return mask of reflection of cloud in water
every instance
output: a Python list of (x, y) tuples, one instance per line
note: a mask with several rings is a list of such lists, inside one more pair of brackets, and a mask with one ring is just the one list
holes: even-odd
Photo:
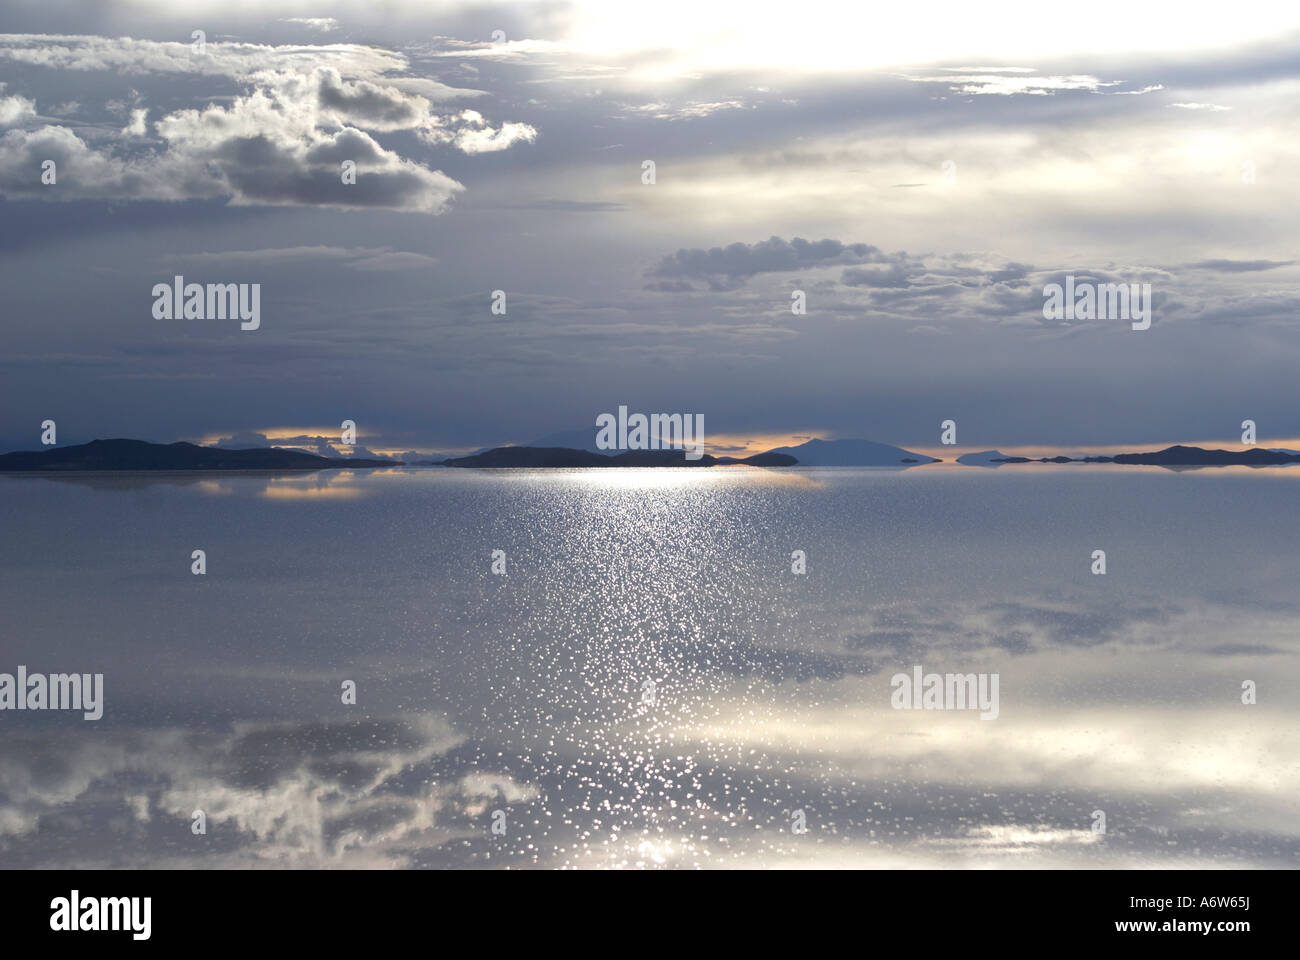
[[(236, 493), (279, 499), (297, 499), (358, 498), (370, 492), (361, 481), (364, 474), (355, 469), (330, 468), (314, 470), (141, 471), (97, 471), (0, 473), (0, 477), (13, 481), (34, 481), (86, 487), (106, 491), (130, 491), (162, 486), (191, 489), (207, 495), (229, 496)], [(392, 475), (401, 472), (393, 469), (377, 469), (371, 472)]]
[[(774, 783), (763, 790), (772, 795), (783, 779), (792, 794), (803, 783), (810, 820), (834, 835), (815, 840), (837, 846), (844, 865), (889, 866), (892, 853), (905, 853), (894, 866), (992, 866), (1013, 858), (1021, 866), (1109, 865), (1116, 866), (1294, 865), (1300, 844), (1294, 797), (1300, 789), (1300, 743), (1294, 710), (1234, 707), (1229, 696), (1221, 708), (1062, 708), (1050, 701), (1013, 705), (1020, 678), (1003, 676), (1003, 717), (986, 723), (970, 712), (891, 710), (886, 677), (847, 681), (839, 702), (767, 715), (734, 709), (702, 723), (674, 726), (671, 741), (682, 752), (701, 750), (744, 758), (754, 771), (770, 770)], [(1091, 834), (1092, 812), (1107, 813), (1106, 837)], [(785, 843), (789, 854), (798, 858), (797, 844)]]
[[(0, 848), (8, 865), (129, 866), (400, 866), (408, 862), (407, 847), (436, 846), (471, 831), (468, 817), (481, 810), (485, 794), (510, 805), (533, 797), (536, 791), (505, 776), (477, 771), (433, 781), (431, 764), (463, 741), (444, 720), (414, 716), (403, 719), (309, 724), (240, 725), (227, 733), (164, 729), (108, 730), (92, 739), (76, 735), (10, 735), (0, 758)], [(207, 835), (195, 836), (189, 828), (194, 810), (207, 814)]]
[(973, 655), (983, 653), (1023, 654), (1073, 648), (1086, 649), (1107, 647), (1115, 651), (1144, 651), (1163, 649), (1221, 657), (1291, 655), (1300, 652), (1294, 640), (1296, 613), (1292, 607), (1278, 604), (1234, 607), (1194, 600), (1116, 603), (1102, 609), (1087, 598), (1030, 598), (969, 605), (936, 600), (919, 607), (896, 602), (882, 608), (870, 608), (844, 615), (843, 648), (852, 653), (874, 654), (894, 663), (926, 656)]
[[(787, 682), (780, 700), (765, 681), (737, 678), (717, 699), (732, 706), (695, 721), (672, 708), (632, 710), (609, 728), (574, 721), (470, 737), (434, 717), (299, 724), (240, 724), (227, 731), (107, 728), (92, 740), (73, 732), (12, 735), (0, 757), (0, 850), (9, 866), (683, 866), (808, 865), (837, 866), (1146, 866), (1287, 864), (1300, 852), (1293, 801), (1300, 779), (1294, 717), (1274, 711), (1114, 710), (1005, 702), (1001, 720), (981, 723), (973, 714), (891, 711), (884, 676), (831, 682), (839, 702), (812, 703)], [(508, 815), (508, 836), (489, 836), (489, 816), (499, 808)], [(1109, 831), (1103, 840), (1089, 834), (1093, 809), (1106, 811)], [(208, 836), (192, 836), (189, 817), (196, 808), (208, 813)], [(806, 812), (809, 834), (789, 832), (794, 810)], [(1023, 678), (1003, 679), (1013, 698)]]

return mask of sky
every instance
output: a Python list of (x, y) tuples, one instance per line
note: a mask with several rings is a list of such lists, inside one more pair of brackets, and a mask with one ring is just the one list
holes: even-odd
[[(111, 436), (332, 450), (343, 419), (357, 424), (357, 453), (457, 452), (586, 427), (614, 410), (702, 414), (711, 451), (760, 450), (808, 437), (863, 437), (925, 451), (937, 448), (943, 420), (957, 421), (958, 451), (1148, 447), (1186, 441), (1239, 446), (1242, 420), (1257, 422), (1260, 446), (1300, 445), (1300, 203), (1300, 7), (1273, 3), (1090, 4), (1087, 12), (1028, 3), (904, 5), (892, 11), (812, 0), (790, 7), (749, 3), (134, 2), (8, 2), (0, 42), (0, 450), (39, 448), (42, 421), (55, 419), (60, 446)], [(1124, 319), (1045, 320), (1043, 287), (1065, 279), (1151, 285), (1151, 328), (1137, 331)], [(235, 319), (158, 319), (153, 288), (180, 275), (186, 282), (260, 284), (260, 326), (248, 331)], [(803, 291), (807, 312), (792, 313), (793, 292)]]

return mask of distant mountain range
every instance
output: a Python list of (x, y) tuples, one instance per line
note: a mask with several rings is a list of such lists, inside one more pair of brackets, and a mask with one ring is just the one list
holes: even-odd
[(313, 470), (344, 467), (361, 468), (400, 465), (399, 461), (371, 459), (329, 458), (299, 451), (270, 448), (259, 448), (232, 450), (201, 446), (186, 442), (160, 444), (128, 439), (107, 439), (84, 444), (0, 455), (0, 471), (205, 470)]
[[(799, 466), (901, 466), (937, 462), (935, 458), (886, 444), (860, 439), (829, 440), (813, 439), (797, 446), (775, 448), (755, 456), (786, 456), (794, 458)], [(605, 457), (616, 456), (619, 452), (600, 448), (597, 444), (598, 428), (593, 427), (552, 433), (514, 448), (559, 449), (584, 452)], [(512, 447), (482, 448), (464, 457), (442, 461), (451, 465), (463, 465), (453, 462)], [(753, 457), (743, 458), (718, 457), (716, 463), (754, 463)], [(614, 465), (634, 465), (627, 460)], [(653, 453), (657, 451), (627, 451), (635, 453)], [(602, 462), (590, 465), (609, 465)]]
[(504, 468), (513, 467), (678, 467), (685, 466), (706, 467), (729, 464), (745, 464), (753, 466), (792, 466), (797, 464), (795, 457), (774, 453), (758, 454), (741, 459), (730, 457), (716, 457), (707, 454), (696, 460), (687, 459), (681, 450), (635, 450), (612, 454), (598, 453), (580, 449), (521, 446), (507, 446), (464, 457), (448, 459), (442, 464), (453, 467)]
[[(307, 470), (401, 466), (402, 461), (370, 458), (334, 458), (281, 448), (222, 449), (183, 442), (160, 444), (128, 439), (109, 439), (78, 445), (0, 455), (0, 472), (38, 471), (259, 470)], [(796, 446), (777, 448), (743, 458), (708, 455), (689, 461), (682, 450), (633, 450), (614, 452), (557, 446), (504, 446), (434, 462), (439, 465), (460, 467), (627, 467), (744, 465), (767, 467), (798, 466), (908, 466), (940, 461), (893, 446), (864, 440), (813, 440)], [(1272, 466), (1300, 462), (1300, 452), (1281, 449), (1210, 450), (1178, 444), (1159, 451), (1098, 456), (1035, 458), (1007, 456), (995, 450), (966, 453), (957, 458), (959, 464), (991, 467), (1019, 463), (1110, 463), (1186, 467), (1243, 465)]]
[(610, 452), (598, 447), (596, 443), (598, 428), (593, 425), (587, 428), (553, 433), (529, 442), (523, 446), (535, 448), (559, 448), (581, 450), (602, 455)]

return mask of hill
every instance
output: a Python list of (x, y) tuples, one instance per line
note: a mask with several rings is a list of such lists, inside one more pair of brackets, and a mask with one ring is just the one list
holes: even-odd
[(264, 448), (231, 450), (201, 446), (186, 442), (160, 444), (128, 439), (106, 439), (85, 444), (0, 455), (0, 471), (210, 470), (309, 470), (344, 467), (360, 468), (399, 465), (400, 461), (367, 459), (329, 458), (298, 451)]
[(771, 454), (789, 455), (796, 458), (800, 466), (894, 466), (938, 462), (935, 458), (911, 452), (891, 445), (860, 439), (829, 440), (813, 439), (797, 446), (775, 448), (767, 452)]

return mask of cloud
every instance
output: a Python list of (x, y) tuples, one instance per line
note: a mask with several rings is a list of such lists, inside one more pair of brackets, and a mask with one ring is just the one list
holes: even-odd
[(385, 85), (402, 91), (421, 95), (431, 100), (438, 101), (486, 96), (486, 91), (467, 88), (453, 87), (431, 78), (421, 77), (383, 77), (382, 80)]
[(281, 18), (278, 22), (292, 23), (303, 26), (310, 30), (324, 33), (334, 31), (339, 28), (339, 21), (331, 17), (292, 17), (290, 18)]
[(313, 434), (302, 434), (295, 436), (278, 436), (273, 438), (261, 432), (248, 430), (234, 432), (231, 436), (218, 438), (209, 445), (222, 449), (274, 448), (299, 451), (329, 458), (388, 459), (387, 455), (372, 450), (361, 443), (344, 444), (338, 435), (328, 436)]
[(170, 254), (163, 257), (164, 262), (182, 262), (188, 265), (221, 264), (278, 264), (324, 262), (337, 262), (346, 268), (367, 271), (391, 271), (432, 267), (438, 262), (436, 258), (412, 252), (395, 251), (390, 248), (348, 248), (319, 245), (284, 248), (270, 248), (182, 254)]
[(797, 237), (788, 242), (774, 235), (768, 240), (752, 244), (734, 243), (724, 248), (684, 248), (664, 258), (646, 272), (646, 276), (656, 279), (650, 289), (669, 290), (693, 289), (694, 281), (703, 281), (714, 289), (728, 289), (742, 284), (749, 278), (760, 273), (798, 270), (847, 264), (882, 262), (885, 256), (875, 247), (862, 243), (846, 244), (830, 239), (810, 241)]
[(411, 269), (423, 269), (433, 266), (438, 262), (436, 258), (411, 252), (381, 250), (347, 265), (349, 269), (373, 272), (392, 272)]
[(1126, 82), (1119, 80), (1104, 80), (1089, 74), (1039, 74), (1034, 68), (1012, 67), (977, 67), (973, 68), (944, 68), (948, 74), (914, 76), (908, 77), (912, 82), (946, 84), (952, 92), (967, 95), (984, 95), (1005, 96), (1020, 95), (1049, 96), (1061, 91), (1079, 91), (1101, 94), (1118, 94), (1138, 96), (1162, 90), (1164, 85), (1154, 84), (1133, 90), (1110, 90)]
[[(121, 73), (183, 71), (226, 74), (246, 91), (199, 108), (172, 110), (153, 123), (162, 147), (150, 153), (115, 150), (96, 129), (93, 144), (82, 138), (87, 131), (56, 126), (7, 134), (0, 144), (0, 190), (10, 196), (49, 199), (227, 199), (231, 204), (306, 205), (345, 208), (382, 208), (430, 214), (441, 213), (464, 187), (452, 178), (381, 145), (371, 134), (411, 130), (428, 144), (448, 144), (470, 155), (504, 150), (537, 137), (536, 128), (520, 122), (491, 125), (479, 111), (467, 110), (444, 117), (433, 112), (430, 96), (437, 100), (453, 89), (428, 78), (389, 78), (383, 74), (405, 68), (407, 61), (385, 51), (347, 45), (286, 48), (211, 42), (202, 54), (183, 44), (67, 37), (61, 45), (46, 38), (0, 37), (0, 58), (49, 65), (66, 70), (114, 69)], [(148, 113), (133, 90), (127, 99), (108, 102), (109, 110), (130, 116), (119, 135), (126, 140), (146, 136)], [(21, 97), (0, 98), (0, 123), (36, 116), (32, 102)], [(58, 178), (52, 190), (31, 173), (47, 158), (58, 163)], [(355, 163), (356, 182), (343, 183), (342, 164)]]
[(720, 111), (744, 109), (746, 105), (743, 101), (733, 99), (722, 101), (692, 101), (677, 105), (661, 102), (653, 102), (624, 108), (628, 113), (647, 115), (655, 119), (676, 120), (703, 118)]
[(273, 441), (264, 433), (253, 431), (239, 431), (228, 437), (220, 438), (210, 445), (223, 449), (245, 449), (271, 447), (279, 441)]
[(481, 114), (473, 110), (465, 110), (453, 117), (436, 120), (418, 133), (429, 144), (450, 144), (469, 155), (505, 150), (516, 143), (534, 141), (537, 135), (536, 129), (525, 123), (508, 122), (495, 129), (488, 124)]
[(434, 41), (437, 48), (433, 55), (442, 58), (468, 59), (517, 60), (542, 55), (554, 55), (570, 52), (570, 48), (562, 43), (550, 41), (529, 39), (499, 41), (462, 41), (447, 37), (435, 37)]
[(0, 34), (0, 61), (71, 71), (111, 71), (123, 75), (168, 74), (177, 73), (246, 78), (263, 71), (310, 71), (320, 66), (332, 66), (347, 76), (377, 78), (388, 73), (406, 71), (409, 61), (400, 54), (379, 48), (357, 44), (277, 45), (213, 41), (204, 43), (201, 53), (193, 43), (145, 40), (126, 37), (112, 38), (86, 35)]
[(887, 288), (904, 287), (908, 285), (910, 273), (902, 264), (894, 263), (883, 269), (861, 268), (849, 268), (844, 270), (841, 276), (841, 282), (849, 286), (861, 286)]
[(1187, 264), (1188, 268), (1234, 273), (1243, 272), (1253, 272), (1267, 270), (1293, 265), (1298, 261), (1292, 260), (1277, 261), (1269, 260), (1250, 260), (1211, 259)]
[(0, 125), (7, 126), (12, 125), (36, 116), (34, 101), (15, 95), (16, 96), (0, 97)]
[[(288, 76), (279, 80), (282, 87), (300, 82), (304, 86), (295, 92), (297, 97), (314, 97), (324, 119), (337, 125), (352, 124), (369, 130), (388, 131), (414, 128), (428, 119), (430, 103), (423, 96), (406, 93), (392, 86), (384, 86), (365, 80), (346, 81), (335, 68), (319, 68), (302, 81)], [(295, 95), (286, 89), (286, 94)]]
[[(191, 181), (185, 184), (154, 157), (128, 161), (91, 148), (69, 128), (46, 125), (33, 131), (9, 130), (0, 140), (0, 192), (9, 197), (44, 197), (67, 200), (91, 197), (134, 198), (177, 200), (190, 196), (215, 196), (219, 186), (213, 181)], [(42, 186), (40, 175), (42, 165), (47, 160), (55, 161), (57, 180), (54, 185)]]
[(1103, 80), (1091, 75), (1045, 76), (1031, 76), (1027, 74), (1009, 75), (1001, 72), (950, 76), (936, 75), (910, 77), (914, 82), (946, 84), (953, 92), (970, 95), (1052, 95), (1060, 91), (1074, 91), (1099, 92), (1102, 88), (1116, 86), (1124, 81)]
[(759, 274), (798, 271), (845, 264), (837, 280), (801, 280), (817, 305), (816, 314), (861, 323), (890, 324), (908, 332), (929, 334), (974, 328), (991, 331), (994, 325), (1006, 328), (1106, 331), (1115, 327), (1113, 318), (1055, 321), (1043, 319), (1044, 291), (1047, 284), (1064, 284), (1069, 274), (1079, 283), (1150, 284), (1154, 322), (1230, 326), (1295, 325), (1300, 283), (1273, 277), (1267, 289), (1258, 289), (1251, 275), (1296, 265), (1300, 261), (1211, 259), (1170, 267), (1101, 259), (1096, 265), (1038, 266), (980, 251), (914, 255), (903, 251), (887, 252), (869, 244), (822, 240), (815, 244), (774, 238), (759, 244), (738, 243), (724, 248), (684, 249), (662, 259), (646, 273), (648, 290), (663, 292), (710, 291), (729, 295), (716, 309), (736, 322), (732, 332), (745, 328), (755, 309), (766, 311), (777, 303), (787, 310), (789, 278), (775, 279), (737, 300), (736, 292)]
[(128, 124), (122, 130), (122, 134), (130, 136), (144, 136), (147, 132), (147, 120), (148, 110), (143, 108), (131, 110), (131, 118)]
[[(442, 213), (464, 186), (446, 175), (386, 149), (362, 128), (379, 131), (414, 128), (435, 122), (426, 98), (367, 81), (346, 81), (334, 67), (320, 67), (307, 74), (268, 71), (249, 78), (253, 91), (224, 105), (174, 111), (155, 122), (154, 129), (165, 144), (159, 152), (122, 158), (107, 149), (95, 150), (68, 128), (51, 126), (28, 132), (10, 130), (0, 141), (0, 190), (7, 195), (63, 200), (89, 198), (170, 200), (224, 198), (236, 205), (307, 205), (345, 208), (384, 208), (430, 214)], [(57, 161), (58, 184), (47, 188), (32, 174), (46, 158)], [(124, 133), (138, 135), (144, 132), (143, 114), (137, 109)], [(345, 160), (355, 164), (355, 183), (344, 183), (340, 174)]]
[(597, 213), (618, 212), (626, 209), (626, 204), (615, 201), (584, 201), (568, 199), (544, 198), (539, 200), (510, 204), (512, 208), (548, 211), (560, 213)]

